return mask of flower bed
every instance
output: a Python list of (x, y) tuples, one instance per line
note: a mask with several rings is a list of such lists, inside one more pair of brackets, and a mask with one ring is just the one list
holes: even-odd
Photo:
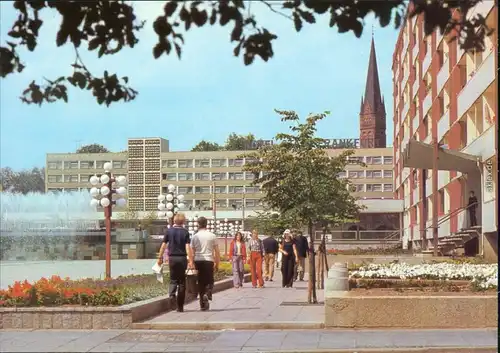
[(422, 283), (421, 280), (449, 281), (453, 280), (468, 281), (473, 288), (485, 290), (497, 288), (498, 278), (498, 264), (480, 264), (458, 263), (438, 263), (414, 265), (410, 265), (403, 263), (393, 263), (388, 265), (374, 264), (363, 266), (356, 270), (350, 272), (350, 279), (399, 279), (405, 281), (410, 281), (407, 283)]
[[(49, 278), (43, 278), (33, 283), (27, 281), (21, 282), (16, 282), (6, 290), (0, 290), (0, 307), (23, 307), (46, 306), (118, 306), (152, 298), (166, 294), (166, 285), (169, 280), (168, 273), (164, 275), (164, 284), (157, 281), (155, 275), (140, 275), (124, 276), (109, 280), (98, 280), (94, 279), (72, 280), (68, 278), (63, 279), (57, 276), (53, 276)], [(215, 274), (215, 282), (224, 279), (232, 274), (231, 263), (221, 263), (219, 270)], [(244, 269), (248, 272), (248, 266)]]

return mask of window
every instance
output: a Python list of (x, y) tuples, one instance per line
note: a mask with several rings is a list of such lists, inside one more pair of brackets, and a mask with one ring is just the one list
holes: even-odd
[(416, 169), (415, 171), (414, 169), (412, 173), (413, 183), (413, 189), (415, 189), (418, 185), (418, 177)]
[(212, 167), (226, 167), (227, 165), (227, 160), (225, 159), (212, 159), (211, 162)]
[(391, 170), (384, 170), (383, 173), (383, 177), (386, 178), (393, 178), (393, 171)]
[(244, 162), (244, 160), (242, 159), (229, 159), (228, 162), (229, 167), (238, 167), (243, 166)]
[(230, 207), (236, 210), (237, 209), (241, 209), (243, 204), (243, 203), (242, 199), (229, 199), (228, 202), (229, 207)]
[(177, 160), (162, 160), (162, 167), (165, 168), (176, 168), (177, 166)]
[(163, 173), (162, 176), (162, 180), (166, 180), (175, 181), (177, 180), (177, 174), (175, 173)]
[(364, 172), (362, 171), (349, 171), (348, 174), (348, 178), (363, 178), (364, 176)]
[(227, 193), (227, 186), (216, 186), (215, 189), (215, 193), (218, 194), (223, 194)]
[(375, 157), (366, 157), (366, 164), (369, 164), (378, 165), (382, 164), (382, 157), (377, 156)]
[(255, 174), (251, 172), (245, 172), (245, 180), (254, 180), (255, 178)]
[(189, 181), (193, 180), (193, 174), (191, 173), (178, 173), (178, 181)]
[(350, 187), (351, 192), (364, 192), (364, 184), (351, 184)]
[(78, 161), (72, 161), (70, 162), (64, 162), (64, 169), (77, 169), (79, 168), (79, 164)]
[(382, 164), (387, 165), (392, 165), (393, 163), (393, 157), (391, 156), (385, 156), (383, 157), (384, 163)]
[(78, 182), (78, 175), (65, 175), (64, 178), (64, 182), (76, 182), (74, 183)]
[(57, 169), (62, 169), (62, 162), (48, 162), (47, 164), (47, 168), (50, 169), (54, 170)]
[(382, 171), (377, 171), (367, 170), (366, 173), (366, 178), (382, 178)]
[(393, 184), (384, 184), (384, 192), (393, 192)]
[(245, 189), (245, 193), (250, 193), (248, 194), (254, 193), (258, 193), (260, 192), (260, 188), (257, 186), (246, 186)]
[(366, 191), (369, 192), (381, 192), (382, 190), (382, 185), (380, 184), (367, 184), (366, 187)]
[(229, 174), (228, 177), (229, 180), (244, 180), (244, 176), (243, 172), (235, 172), (231, 173), (227, 173)]
[(348, 163), (353, 164), (359, 164), (363, 162), (363, 157), (348, 157)]
[(94, 161), (80, 161), (80, 168), (83, 169), (93, 169), (95, 165)]
[(63, 191), (63, 189), (61, 188), (49, 188), (48, 191), (52, 193), (58, 193)]
[(258, 161), (256, 158), (245, 158), (245, 164), (250, 164), (254, 163)]
[(244, 193), (244, 187), (242, 186), (229, 186), (228, 189), (228, 193)]
[(188, 194), (192, 194), (193, 192), (193, 187), (178, 187), (178, 194), (184, 195)]
[(227, 180), (227, 173), (212, 173), (212, 180)]
[(200, 168), (206, 168), (210, 167), (210, 160), (208, 159), (196, 159), (195, 162), (195, 167)]
[(92, 175), (80, 174), (79, 179), (80, 179), (80, 183), (87, 183), (89, 182), (91, 177), (92, 177)]
[(195, 200), (195, 207), (200, 210), (205, 210), (209, 209), (211, 204), (210, 200)]
[(104, 163), (106, 163), (106, 161), (97, 161), (96, 164), (96, 168), (99, 169), (103, 169), (104, 167)]
[(67, 193), (71, 192), (75, 192), (79, 191), (78, 188), (65, 188), (63, 191)]
[(193, 166), (193, 160), (189, 159), (184, 159), (182, 160), (178, 160), (178, 168), (192, 168)]
[(245, 202), (245, 207), (252, 208), (257, 207), (258, 205), (258, 201), (260, 200), (254, 199), (246, 199)]
[(341, 171), (343, 172), (338, 173), (337, 177), (340, 178), (346, 178), (347, 176), (347, 172), (345, 171)]
[(439, 202), (439, 207), (438, 211), (440, 214), (444, 214), (445, 208), (445, 196), (444, 189), (440, 189), (438, 192)]
[(210, 186), (199, 186), (195, 187), (195, 194), (209, 194), (211, 193)]
[(210, 180), (210, 173), (195, 173), (195, 180), (201, 180), (206, 181)]
[(216, 199), (215, 202), (217, 208), (227, 208), (227, 200), (225, 199)]
[(62, 182), (62, 175), (49, 175), (48, 178), (48, 182), (51, 183), (58, 183)]
[(126, 167), (126, 163), (128, 162), (124, 161), (113, 161), (113, 168), (116, 169), (125, 169)]

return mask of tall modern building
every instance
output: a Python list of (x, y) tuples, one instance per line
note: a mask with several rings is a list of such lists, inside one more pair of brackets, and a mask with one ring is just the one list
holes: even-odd
[[(404, 200), (404, 214), (405, 242), (417, 248), (433, 250), (433, 240), (437, 235), (440, 249), (447, 247), (446, 242), (441, 240), (453, 235), (460, 237), (477, 232), (477, 238), (469, 236), (477, 241), (475, 252), (488, 257), (497, 257), (498, 244), (497, 155), (498, 138), (497, 35), (498, 9), (494, 1), (483, 1), (476, 6), (468, 16), (483, 15), (489, 27), (494, 29), (493, 35), (485, 38), (485, 50), (465, 52), (460, 48), (457, 41), (451, 41), (437, 32), (425, 38), (423, 17), (407, 18), (401, 29), (393, 57), (394, 93), (394, 165), (396, 197)], [(477, 218), (479, 227), (473, 228), (467, 216), (468, 195), (473, 191), (478, 199)]]

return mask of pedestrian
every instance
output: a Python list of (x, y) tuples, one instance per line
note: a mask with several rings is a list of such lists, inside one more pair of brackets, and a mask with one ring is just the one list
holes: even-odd
[(204, 311), (208, 310), (212, 299), (212, 292), (214, 284), (214, 272), (218, 270), (220, 259), (220, 252), (215, 234), (207, 230), (207, 219), (204, 217), (199, 217), (197, 221), (198, 227), (198, 231), (193, 237), (191, 245), (194, 255), (194, 264), (197, 271), (197, 277), (200, 305), (200, 309)]
[(237, 231), (233, 240), (231, 241), (229, 251), (229, 258), (232, 263), (233, 283), (235, 288), (239, 288), (243, 286), (244, 272), (244, 264), (246, 261), (246, 247), (241, 232)]
[(305, 260), (309, 251), (309, 246), (307, 238), (303, 234), (299, 232), (295, 239), (295, 244), (298, 256), (298, 260), (295, 265), (294, 272), (294, 281), (298, 280), (302, 281), (304, 280), (305, 266)]
[(474, 191), (470, 191), (470, 196), (468, 200), (468, 207), (469, 219), (470, 227), (474, 227), (477, 226), (477, 222), (476, 213), (478, 205), (478, 201), (476, 196), (475, 195)]
[(296, 262), (298, 262), (298, 258), (296, 246), (293, 238), (290, 232), (284, 234), (284, 239), (280, 247), (280, 252), (283, 254), (281, 267), (282, 273), (282, 288), (290, 288), (293, 286), (294, 274), (294, 267)]
[(169, 296), (173, 305), (178, 312), (183, 312), (186, 288), (186, 271), (188, 267), (193, 269), (193, 256), (190, 245), (190, 233), (183, 227), (185, 220), (184, 214), (179, 213), (174, 216), (173, 222), (173, 226), (167, 229), (162, 245), (159, 252), (158, 265), (162, 265), (164, 253), (168, 246), (168, 260), (170, 281), (169, 286)]
[(263, 247), (262, 240), (259, 239), (257, 230), (252, 230), (252, 236), (249, 242), (249, 249), (250, 253), (249, 257), (249, 261), (251, 269), (251, 276), (252, 284), (253, 288), (260, 288), (264, 287), (264, 283), (262, 273), (263, 251)]
[[(281, 269), (282, 257), (282, 253), (280, 252), (278, 252), (277, 256), (276, 267), (279, 269)], [(277, 240), (278, 242), (278, 244), (282, 244), (282, 243), (284, 239), (284, 235), (280, 235)], [(286, 229), (283, 234), (288, 233), (290, 233), (290, 230), (288, 229)]]
[(275, 264), (276, 256), (279, 250), (279, 245), (276, 239), (271, 236), (269, 236), (263, 240), (264, 254), (264, 281), (273, 281), (274, 269)]

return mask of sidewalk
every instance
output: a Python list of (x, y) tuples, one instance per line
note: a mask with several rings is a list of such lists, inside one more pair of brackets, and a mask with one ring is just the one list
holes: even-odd
[(198, 300), (185, 306), (185, 310), (182, 314), (175, 311), (160, 315), (143, 323), (134, 324), (133, 328), (154, 329), (210, 329), (214, 330), (225, 329), (248, 329), (252, 330), (266, 328), (273, 329), (321, 329), (324, 322), (324, 308), (322, 304), (324, 297), (324, 290), (317, 290), (317, 296), (322, 305), (304, 305), (307, 301), (307, 282), (296, 281), (293, 288), (281, 288), (281, 273), (275, 273), (274, 282), (266, 282), (264, 288), (252, 288), (251, 283), (246, 283), (242, 289), (231, 289), (214, 294), (209, 312), (200, 312)]
[(279, 331), (275, 330), (253, 331), (205, 331), (201, 332), (173, 331), (118, 330), (98, 331), (51, 331), (0, 331), (0, 352), (144, 352), (201, 352), (205, 353), (226, 352), (339, 352), (346, 353), (379, 352), (448, 353), (452, 352), (473, 353), (492, 353), (497, 351), (497, 330), (381, 330), (359, 331), (350, 330), (340, 331), (317, 330), (298, 331)]

